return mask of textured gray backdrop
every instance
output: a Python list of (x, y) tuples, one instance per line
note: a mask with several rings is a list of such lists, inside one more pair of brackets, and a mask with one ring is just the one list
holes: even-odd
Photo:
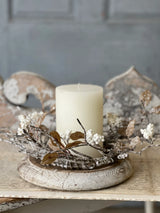
[(0, 75), (6, 78), (16, 71), (26, 70), (42, 74), (56, 85), (67, 83), (94, 83), (102, 85), (110, 78), (127, 70), (131, 65), (135, 65), (140, 72), (154, 79), (160, 85), (160, 12), (160, 0), (69, 0), (0, 0)]

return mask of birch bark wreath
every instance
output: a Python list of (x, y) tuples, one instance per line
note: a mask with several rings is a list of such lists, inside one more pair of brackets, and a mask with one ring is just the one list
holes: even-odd
[[(149, 111), (147, 107), (152, 100), (152, 93), (148, 90), (146, 90), (140, 94), (139, 101), (141, 104), (141, 123), (144, 128), (137, 126), (136, 120), (130, 120), (119, 117), (116, 114), (108, 113), (104, 116), (108, 123), (104, 125), (104, 135), (100, 135), (90, 130), (86, 130), (81, 122), (77, 117), (77, 121), (82, 128), (82, 132), (75, 132), (67, 131), (66, 134), (60, 135), (57, 131), (53, 130), (43, 124), (43, 122), (48, 115), (54, 112), (55, 108), (53, 105), (49, 112), (35, 112), (28, 114), (19, 116), (19, 126), (16, 135), (9, 131), (5, 132), (8, 138), (8, 142), (12, 143), (17, 146), (19, 151), (28, 154), (35, 159), (39, 159), (42, 166), (47, 166), (51, 165), (55, 167), (66, 169), (90, 170), (115, 163), (120, 159), (124, 159), (127, 158), (129, 153), (141, 154), (145, 150), (151, 147), (156, 147), (160, 145), (155, 143), (156, 139), (156, 135), (154, 135), (154, 124), (150, 122), (149, 114), (160, 114), (160, 105), (153, 107)], [(97, 150), (102, 156), (98, 158), (93, 158), (74, 149), (81, 146), (89, 146)], [(103, 146), (99, 145), (103, 140)]]

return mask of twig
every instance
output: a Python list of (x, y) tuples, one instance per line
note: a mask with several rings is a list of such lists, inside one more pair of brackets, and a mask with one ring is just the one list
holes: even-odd
[(77, 119), (78, 122), (82, 128), (84, 132), (84, 137), (86, 144), (87, 144), (91, 147), (97, 150), (97, 151), (101, 151), (100, 152), (105, 154), (105, 152), (106, 150), (102, 148), (97, 147), (99, 146), (94, 146), (89, 143), (88, 142), (86, 138), (86, 131), (84, 127), (78, 118)]

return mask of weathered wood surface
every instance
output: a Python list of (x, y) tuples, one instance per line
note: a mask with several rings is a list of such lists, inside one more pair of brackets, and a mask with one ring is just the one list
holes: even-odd
[(9, 127), (13, 125), (16, 121), (16, 115), (18, 112), (20, 108), (18, 108), (10, 104), (6, 101), (4, 96), (3, 93), (3, 81), (1, 77), (0, 78), (0, 127)]
[(107, 188), (118, 184), (125, 181), (127, 179), (133, 174), (133, 169), (131, 165), (129, 160), (123, 160), (116, 163), (112, 165), (97, 169), (81, 171), (77, 170), (68, 170), (56, 169), (52, 167), (46, 168), (40, 165), (39, 161), (35, 159), (30, 157), (22, 163), (18, 168), (19, 173), (22, 178), (27, 181), (36, 185), (52, 189), (71, 191), (76, 191), (93, 190)]
[(20, 72), (13, 74), (10, 78), (3, 82), (2, 78), (0, 76), (0, 127), (10, 127), (16, 124), (17, 118), (18, 115), (34, 109), (31, 109), (23, 108), (23, 106), (16, 106), (25, 104), (26, 101), (29, 94), (33, 94), (36, 98), (40, 100), (44, 108), (52, 106), (55, 102), (55, 89), (54, 85), (50, 83), (42, 77), (36, 74), (29, 72)]
[(30, 205), (36, 203), (40, 201), (39, 199), (27, 199), (11, 198), (1, 198), (0, 201), (0, 212), (6, 211), (9, 210), (14, 209), (28, 205)]
[(35, 73), (23, 71), (14, 74), (8, 79), (4, 82), (3, 89), (4, 94), (7, 99), (12, 103), (17, 105), (21, 105), (25, 103), (29, 94), (33, 94), (36, 98), (40, 100), (42, 105), (45, 107), (52, 106), (55, 102), (55, 89), (54, 85), (49, 82), (41, 76)]
[[(29, 110), (33, 110), (32, 109), (28, 109), (14, 105), (10, 103), (17, 104), (24, 104), (26, 100), (28, 95), (32, 93), (33, 94), (39, 99), (41, 99), (41, 101), (44, 106), (45, 107), (49, 106), (53, 104), (55, 100), (55, 87), (50, 83), (44, 79), (40, 76), (33, 73), (21, 72), (20, 72), (10, 76), (12, 77), (4, 82), (3, 81), (3, 80), (0, 76), (0, 128), (2, 127), (13, 128), (16, 126), (17, 120), (17, 116), (20, 114), (25, 113)], [(9, 198), (0, 198), (0, 212), (19, 207), (26, 205), (28, 205), (40, 201), (37, 199), (19, 199), (11, 198), (7, 197)], [(3, 146), (4, 144), (1, 140), (0, 143), (0, 147), (1, 153), (5, 151)], [(14, 152), (16, 152), (15, 148), (13, 148)], [(8, 183), (7, 179), (6, 181), (5, 179), (6, 184)], [(7, 98), (10, 102), (9, 102), (5, 99)], [(1, 163), (0, 165), (2, 165), (2, 161)], [(4, 94), (5, 91), (5, 96)], [(15, 196), (10, 196), (13, 197)]]
[[(141, 110), (142, 110), (141, 105), (139, 98), (139, 97), (143, 91), (147, 90), (151, 91), (152, 95), (152, 99), (150, 103), (147, 107), (148, 111), (149, 110), (154, 106), (154, 107), (160, 105), (160, 89), (153, 80), (145, 76), (140, 74), (134, 67), (132, 67), (127, 71), (125, 72), (120, 75), (115, 77), (108, 82), (106, 84), (104, 90), (105, 101), (104, 108), (104, 114), (111, 112), (123, 117), (135, 119), (137, 124), (141, 124), (141, 119), (142, 115)], [(159, 133), (160, 129), (160, 115), (155, 114), (151, 114), (150, 116), (149, 114), (150, 122), (154, 122), (155, 128), (155, 132)]]
[[(160, 201), (160, 169), (159, 165), (160, 159), (160, 150), (149, 150), (141, 156), (136, 155), (131, 156), (131, 160), (134, 167), (134, 172), (133, 176), (123, 183), (119, 185), (106, 189), (98, 190), (94, 191), (72, 192), (52, 190), (47, 189), (36, 186), (25, 181), (20, 177), (17, 170), (17, 166), (25, 156), (16, 152), (14, 148), (10, 145), (4, 143), (2, 147), (3, 150), (0, 156), (0, 167), (2, 172), (0, 174), (0, 197), (8, 197), (31, 198), (68, 199), (105, 200), (122, 200), (145, 201)], [(7, 181), (5, 180), (7, 176)]]
[[(119, 115), (122, 116), (127, 117), (134, 116), (136, 112), (137, 113), (138, 113), (140, 108), (140, 104), (139, 97), (142, 92), (146, 90), (150, 90), (153, 95), (152, 101), (152, 105), (156, 105), (160, 104), (160, 89), (156, 84), (156, 83), (149, 78), (143, 75), (136, 71), (137, 70), (133, 67), (132, 66), (129, 70), (115, 77), (106, 83), (104, 90), (105, 102), (105, 108), (106, 112), (114, 112)], [(151, 107), (151, 105), (148, 106)]]

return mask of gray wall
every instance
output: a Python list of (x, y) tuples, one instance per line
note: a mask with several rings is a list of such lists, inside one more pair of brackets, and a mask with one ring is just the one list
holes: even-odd
[(42, 74), (56, 85), (67, 83), (96, 83), (102, 85), (110, 78), (127, 70), (131, 65), (135, 65), (140, 72), (154, 79), (160, 86), (160, 69), (160, 0), (64, 0), (0, 0), (0, 75), (6, 78), (16, 71), (26, 70)]

